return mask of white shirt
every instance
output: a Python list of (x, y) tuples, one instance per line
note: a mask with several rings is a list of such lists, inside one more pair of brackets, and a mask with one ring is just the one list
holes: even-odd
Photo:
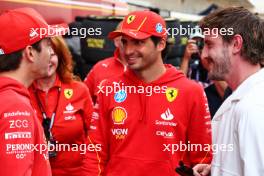
[(211, 175), (214, 176), (264, 176), (264, 69), (261, 70), (247, 78), (221, 106), (215, 115), (212, 122), (213, 138), (213, 143), (216, 150), (217, 146), (219, 151), (215, 153), (213, 157)]

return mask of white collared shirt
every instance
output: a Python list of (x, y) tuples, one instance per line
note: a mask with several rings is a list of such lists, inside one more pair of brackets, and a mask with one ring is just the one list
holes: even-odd
[[(213, 141), (215, 151), (212, 163), (211, 176), (264, 176), (264, 69), (261, 70), (247, 78), (233, 93), (222, 105), (216, 113), (212, 121)], [(218, 148), (218, 152), (216, 151), (216, 147)]]

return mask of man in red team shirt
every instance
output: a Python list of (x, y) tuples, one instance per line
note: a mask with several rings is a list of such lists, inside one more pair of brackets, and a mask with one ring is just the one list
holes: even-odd
[(51, 48), (49, 36), (57, 35), (59, 30), (62, 33), (62, 29), (67, 30), (63, 27), (56, 27), (48, 25), (41, 15), (34, 10), (29, 8), (22, 8), (4, 12), (0, 16), (0, 94), (1, 98), (0, 103), (1, 107), (0, 114), (0, 163), (1, 167), (0, 171), (0, 175), (17, 176), (47, 176), (51, 175), (50, 167), (47, 154), (45, 136), (42, 128), (30, 103), (29, 94), (27, 88), (34, 80), (47, 75), (51, 56), (50, 53)]
[[(87, 86), (89, 89), (93, 102), (96, 103), (97, 95), (100, 89), (100, 86), (106, 79), (117, 76), (123, 73), (126, 69), (126, 63), (123, 54), (121, 46), (121, 38), (120, 36), (113, 39), (114, 40), (114, 44), (116, 48), (113, 57), (107, 58), (95, 64), (85, 79), (84, 82)], [(118, 30), (120, 28), (121, 24), (122, 23), (119, 23), (116, 29)]]
[[(211, 143), (211, 130), (209, 110), (206, 98), (202, 87), (196, 83), (187, 79), (182, 72), (170, 65), (164, 65), (162, 61), (162, 52), (166, 46), (166, 28), (164, 19), (153, 12), (149, 11), (136, 11), (127, 15), (124, 19), (120, 30), (110, 33), (109, 37), (114, 38), (118, 36), (122, 36), (122, 45), (124, 52), (124, 56), (128, 65), (128, 69), (121, 75), (117, 77), (109, 79), (102, 84), (98, 96), (98, 105), (94, 107), (99, 111), (94, 113), (92, 119), (89, 134), (89, 142), (95, 144), (101, 144), (101, 151), (87, 153), (89, 160), (87, 166), (90, 171), (90, 175), (123, 176), (133, 175), (134, 176), (172, 176), (177, 175), (174, 169), (178, 166), (180, 160), (186, 165), (192, 167), (201, 163), (211, 163), (211, 157), (210, 147)], [(191, 144), (201, 147), (191, 148)]]

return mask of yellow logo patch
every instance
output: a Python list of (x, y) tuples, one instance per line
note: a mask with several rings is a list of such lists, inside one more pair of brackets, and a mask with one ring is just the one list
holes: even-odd
[(73, 95), (73, 89), (64, 89), (64, 96), (68, 99), (70, 99)]
[(173, 102), (176, 98), (178, 94), (178, 89), (172, 88), (167, 88), (166, 91), (166, 97), (169, 102)]
[(114, 124), (119, 124), (117, 125), (124, 124), (125, 120), (127, 117), (127, 113), (125, 109), (121, 107), (115, 107), (112, 112), (112, 117)]
[(134, 21), (134, 20), (136, 16), (134, 15), (130, 15), (127, 19), (127, 23), (129, 24)]

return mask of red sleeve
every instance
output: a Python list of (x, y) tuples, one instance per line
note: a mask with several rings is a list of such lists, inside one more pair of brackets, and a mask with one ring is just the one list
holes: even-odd
[(17, 176), (31, 175), (32, 174), (34, 158), (34, 152), (30, 149), (34, 143), (34, 129), (33, 112), (28, 108), (21, 105), (13, 106), (9, 104), (1, 107), (0, 122), (0, 152), (1, 164), (0, 175)]
[(85, 98), (83, 110), (84, 110), (84, 124), (86, 129), (88, 130), (90, 128), (90, 124), (93, 111), (93, 105), (91, 97), (89, 90), (90, 89), (88, 89), (85, 87), (84, 86), (85, 92), (84, 98), (85, 96)]
[[(85, 136), (84, 142), (88, 147), (89, 150), (88, 134), (87, 132), (89, 131), (91, 119), (93, 111), (93, 105), (89, 91), (89, 90), (85, 85), (84, 88), (84, 95), (80, 97), (83, 98), (85, 98), (84, 102), (83, 111), (83, 116), (85, 132)], [(82, 161), (82, 175), (89, 175), (90, 171), (88, 170), (90, 169), (86, 167), (89, 166), (89, 159), (86, 155)]]
[(96, 176), (103, 175), (105, 166), (108, 159), (108, 143), (109, 137), (107, 132), (110, 131), (108, 125), (109, 124), (107, 119), (108, 115), (109, 114), (105, 111), (104, 107), (107, 107), (103, 101), (106, 97), (103, 98), (102, 94), (99, 94), (98, 99), (98, 103), (96, 103), (92, 117), (91, 122), (90, 129), (88, 133), (88, 143), (91, 144), (95, 145), (96, 150), (94, 151), (87, 151), (87, 154), (88, 162), (86, 166), (88, 167), (89, 173), (90, 176)]
[(85, 78), (84, 82), (87, 86), (88, 88), (94, 104), (96, 101), (96, 97), (95, 93), (96, 89), (96, 81), (95, 74), (95, 70), (93, 67), (89, 73), (88, 73), (86, 78)]
[(32, 176), (38, 175), (37, 176), (52, 176), (50, 164), (48, 159), (48, 154), (46, 138), (44, 133), (43, 128), (40, 122), (35, 113), (33, 114), (35, 114), (33, 118), (34, 122), (34, 145), (35, 143), (34, 152), (34, 164), (32, 174)]
[(193, 165), (200, 163), (211, 163), (212, 157), (211, 149), (210, 148), (212, 143), (211, 128), (211, 119), (208, 104), (207, 99), (202, 87), (198, 84), (195, 89), (192, 90), (192, 94), (191, 97), (193, 101), (192, 100), (190, 119), (188, 130), (188, 141), (192, 144), (197, 144), (201, 146), (196, 152), (194, 149), (190, 151), (189, 156), (190, 154), (190, 159), (192, 167)]

